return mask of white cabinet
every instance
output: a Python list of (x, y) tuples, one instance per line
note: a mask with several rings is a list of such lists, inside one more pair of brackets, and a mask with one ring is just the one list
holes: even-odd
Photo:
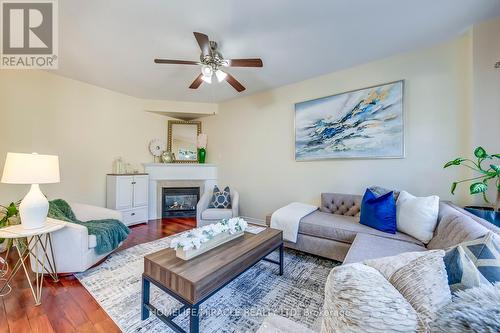
[[(113, 176), (115, 183), (114, 189), (115, 187), (114, 195), (115, 193), (115, 198), (114, 202), (108, 202), (108, 208), (112, 208), (117, 210), (128, 209), (133, 208), (134, 184), (134, 176)], [(110, 207), (109, 204), (114, 205), (114, 207)], [(108, 186), (108, 192), (111, 187)]]
[(114, 174), (109, 174), (107, 177), (107, 208), (114, 209), (122, 212), (123, 216), (123, 222), (127, 225), (131, 225), (139, 223), (148, 223), (148, 188), (149, 178), (147, 174), (120, 175)]
[(133, 200), (134, 206), (148, 206), (148, 188), (149, 180), (148, 176), (135, 176), (134, 179), (134, 183)]

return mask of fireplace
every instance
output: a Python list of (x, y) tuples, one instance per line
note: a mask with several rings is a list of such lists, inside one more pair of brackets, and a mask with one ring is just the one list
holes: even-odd
[(200, 197), (200, 187), (164, 187), (162, 190), (162, 218), (179, 217), (196, 217), (196, 206)]

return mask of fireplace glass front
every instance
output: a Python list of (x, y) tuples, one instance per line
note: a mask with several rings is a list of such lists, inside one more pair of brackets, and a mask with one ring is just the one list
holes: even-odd
[(196, 206), (199, 200), (200, 195), (200, 191), (199, 187), (183, 187), (179, 188), (162, 188), (162, 218), (179, 217), (196, 217)]

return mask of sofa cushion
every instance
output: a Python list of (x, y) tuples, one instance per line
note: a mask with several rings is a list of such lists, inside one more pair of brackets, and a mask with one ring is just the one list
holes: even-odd
[(407, 252), (415, 252), (426, 251), (426, 248), (420, 245), (404, 241), (394, 239), (390, 239), (372, 235), (361, 233), (359, 233), (352, 244), (343, 263), (345, 264), (361, 262), (366, 260), (398, 255)]
[(360, 264), (336, 266), (329, 274), (325, 287), (325, 298), (323, 310), (324, 312), (321, 333), (342, 332), (416, 332), (418, 325), (418, 316), (415, 310), (395, 288), (374, 268)]
[(444, 254), (444, 250), (432, 250), (414, 259), (393, 273), (389, 281), (413, 307), (419, 315), (420, 331), (427, 332), (430, 325), (435, 318), (436, 314), (440, 309), (451, 301), (451, 293), (447, 281), (447, 275), (443, 260)]
[(500, 282), (500, 237), (492, 232), (487, 232), (489, 233), (482, 238), (467, 242), (462, 243), (458, 246), (462, 247), (467, 254), (472, 260), (479, 271), (489, 282), (493, 283)]
[(361, 224), (360, 225), (358, 217), (349, 216), (327, 213), (316, 211), (306, 216), (300, 221), (299, 228), (299, 233), (322, 238), (330, 239), (347, 243), (352, 243), (358, 233), (370, 234), (391, 239), (397, 239), (408, 242), (423, 245), (419, 240), (405, 234), (398, 232), (395, 234), (391, 234), (383, 232)]
[(448, 283), (452, 292), (466, 289), (489, 283), (479, 271), (472, 260), (461, 246), (457, 246), (447, 250), (444, 259), (443, 257), (448, 277)]
[(378, 196), (380, 196), (389, 192), (393, 192), (393, 194), (395, 201), (397, 201), (400, 193), (400, 191), (396, 190), (392, 190), (379, 186), (378, 186), (375, 185), (368, 188)]
[(414, 252), (410, 252), (402, 253), (397, 255), (378, 258), (365, 260), (363, 264), (377, 269), (388, 281), (393, 274), (401, 268), (405, 266), (413, 260), (421, 256), (425, 255), (428, 251), (418, 251)]
[(378, 196), (369, 189), (367, 189), (363, 197), (361, 206), (360, 223), (384, 232), (392, 234), (396, 234), (396, 203), (394, 197), (393, 192), (389, 192), (382, 195)]
[(439, 206), (439, 197), (434, 195), (427, 197), (416, 197), (405, 191), (401, 191), (397, 203), (397, 229), (421, 241), (426, 244), (431, 240), (438, 220)]
[(201, 216), (203, 220), (221, 220), (227, 218), (232, 218), (232, 210), (230, 209), (212, 208), (211, 208), (204, 210), (201, 214)]
[(484, 227), (471, 218), (452, 209), (448, 208), (449, 213), (441, 217), (432, 239), (427, 245), (428, 249), (445, 249), (466, 241), (470, 241), (482, 237), (488, 233), (488, 229)]

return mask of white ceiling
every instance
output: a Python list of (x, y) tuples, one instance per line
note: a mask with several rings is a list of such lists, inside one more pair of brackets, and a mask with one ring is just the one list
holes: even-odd
[(474, 23), (500, 15), (500, 0), (309, 0), (176, 0), (59, 0), (60, 43), (58, 74), (141, 98), (212, 102), (230, 99), (241, 95), (226, 83), (208, 85), (204, 84), (196, 91), (187, 88), (199, 73), (198, 66), (164, 65), (154, 64), (153, 59), (157, 57), (175, 59), (198, 60), (200, 52), (192, 31), (204, 32), (220, 44), (223, 55), (227, 58), (241, 58), (262, 57), (264, 68), (232, 68), (228, 69), (247, 89), (243, 95), (299, 81), (395, 54), (432, 45), (459, 35)]

